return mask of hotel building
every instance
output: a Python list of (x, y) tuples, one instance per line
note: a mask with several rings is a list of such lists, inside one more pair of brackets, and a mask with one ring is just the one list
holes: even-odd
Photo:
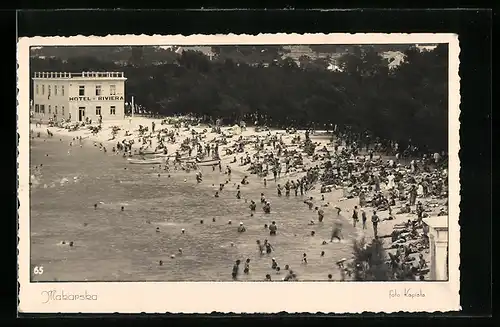
[(34, 74), (33, 81), (33, 98), (31, 111), (35, 119), (47, 120), (50, 118), (58, 120), (85, 121), (86, 116), (96, 122), (101, 115), (104, 122), (106, 120), (124, 119), (125, 92), (125, 83), (126, 79), (122, 72), (84, 72), (80, 73), (50, 72), (40, 72)]

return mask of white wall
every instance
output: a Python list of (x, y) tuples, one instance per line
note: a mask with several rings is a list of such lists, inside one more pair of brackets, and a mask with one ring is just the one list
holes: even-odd
[(431, 264), (431, 280), (443, 281), (448, 279), (448, 231), (440, 229), (435, 229), (431, 227), (430, 232), (430, 242)]

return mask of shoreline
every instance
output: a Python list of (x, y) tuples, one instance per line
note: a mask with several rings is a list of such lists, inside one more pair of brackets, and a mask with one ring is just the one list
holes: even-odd
[[(42, 137), (47, 137), (47, 129), (52, 132), (55, 136), (73, 138), (81, 137), (93, 142), (102, 143), (105, 147), (112, 146), (124, 139), (132, 139), (137, 140), (139, 136), (138, 129), (140, 125), (151, 128), (151, 123), (155, 122), (158, 130), (165, 128), (171, 129), (175, 127), (170, 124), (160, 125), (162, 119), (148, 118), (141, 117), (114, 121), (103, 122), (101, 131), (94, 136), (86, 126), (75, 131), (44, 125), (36, 127), (34, 123), (30, 123), (30, 131), (36, 133), (40, 132)], [(342, 209), (343, 224), (352, 224), (351, 213), (355, 205), (359, 205), (359, 197), (343, 198), (344, 187), (334, 188), (331, 192), (321, 193), (318, 186), (320, 182), (316, 181), (313, 188), (303, 195), (302, 200), (313, 197), (315, 205), (325, 211), (325, 220), (336, 215), (334, 207), (339, 205)], [(247, 171), (248, 166), (240, 166), (238, 162), (231, 164), (233, 157), (247, 153), (252, 157), (256, 151), (250, 146), (242, 153), (234, 153), (230, 155), (225, 154), (224, 148), (229, 147), (234, 139), (228, 139), (228, 144), (219, 148), (222, 169), (229, 165), (232, 171), (233, 183), (239, 184), (240, 178), (247, 175), (251, 184), (256, 184), (255, 188), (265, 192), (271, 192), (276, 191), (276, 184), (283, 183), (288, 179), (295, 180), (306, 174), (304, 171), (292, 172), (292, 177), (282, 174), (278, 182), (274, 184), (274, 178), (268, 178), (268, 186), (264, 187), (262, 178), (255, 176)], [(381, 220), (378, 230), (380, 236), (391, 234), (395, 225), (403, 223), (412, 218), (412, 214), (393, 214), (394, 220), (383, 220), (389, 216), (387, 211), (377, 212)], [(199, 125), (186, 128), (180, 128), (174, 144), (166, 143), (169, 154), (175, 152), (179, 146), (179, 141), (191, 137), (191, 129), (199, 133), (205, 129), (209, 130), (208, 126)], [(360, 223), (354, 228), (356, 242), (364, 239), (369, 244), (374, 237), (370, 220), (372, 207), (362, 208), (367, 211), (367, 229), (363, 230)], [(312, 134), (311, 139), (317, 144), (317, 149), (323, 146), (332, 146), (330, 137), (315, 138)], [(265, 136), (268, 132), (253, 132), (253, 128), (247, 128), (244, 132), (234, 134), (234, 138), (240, 136), (247, 137), (253, 135)], [(283, 141), (289, 141), (291, 137), (284, 130), (270, 129), (269, 132), (284, 134)], [(318, 164), (304, 156), (304, 170)], [(119, 126), (120, 130), (115, 139), (111, 139), (111, 126)], [(204, 137), (208, 142), (219, 135), (208, 131)], [(137, 141), (132, 147), (132, 153), (141, 145)], [(310, 220), (316, 221), (315, 213), (312, 209)], [(223, 132), (229, 131), (233, 127), (220, 127)], [(394, 212), (402, 206), (397, 205), (391, 208)], [(132, 134), (129, 136), (123, 136), (127, 129)], [(322, 205), (326, 203), (330, 203), (326, 208)], [(296, 131), (302, 135), (304, 131)], [(325, 201), (320, 200), (322, 194)], [(153, 149), (156, 142), (152, 142)], [(293, 189), (290, 196), (293, 197)], [(253, 199), (258, 203), (257, 199)]]

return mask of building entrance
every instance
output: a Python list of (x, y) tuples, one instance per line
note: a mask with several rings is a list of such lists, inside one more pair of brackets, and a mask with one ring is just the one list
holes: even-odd
[(79, 107), (79, 120), (80, 122), (84, 120), (85, 118), (85, 107)]

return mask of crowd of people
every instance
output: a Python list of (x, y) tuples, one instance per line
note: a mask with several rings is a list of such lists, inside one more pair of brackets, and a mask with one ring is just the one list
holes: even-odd
[[(327, 143), (315, 140), (314, 131), (308, 130), (302, 133), (293, 128), (282, 131), (263, 130), (243, 135), (247, 128), (245, 124), (232, 128), (222, 128), (219, 121), (213, 126), (201, 127), (198, 120), (188, 117), (160, 121), (160, 129), (153, 121), (150, 127), (141, 125), (137, 131), (125, 131), (124, 138), (113, 146), (112, 152), (121, 154), (125, 157), (140, 156), (146, 160), (146, 155), (164, 158), (162, 165), (170, 173), (172, 162), (174, 170), (181, 169), (188, 172), (196, 170), (195, 178), (198, 184), (203, 183), (203, 175), (197, 164), (204, 161), (210, 162), (211, 170), (226, 174), (226, 182), (220, 184), (214, 192), (214, 197), (221, 197), (225, 187), (231, 180), (234, 169), (241, 172), (242, 180), (237, 184), (235, 198), (249, 200), (249, 210), (252, 217), (257, 208), (257, 201), (243, 197), (244, 187), (249, 183), (250, 175), (268, 192), (272, 184), (278, 197), (294, 197), (301, 201), (313, 212), (316, 219), (305, 218), (306, 225), (321, 225), (325, 229), (325, 216), (331, 216), (333, 220), (330, 242), (343, 240), (342, 225), (351, 222), (353, 227), (363, 231), (369, 229), (367, 222), (371, 222), (371, 228), (374, 238), (390, 238), (391, 242), (388, 262), (393, 268), (397, 265), (414, 268), (410, 254), (419, 253), (417, 269), (424, 272), (427, 267), (422, 251), (428, 248), (428, 231), (422, 219), (433, 214), (446, 215), (448, 185), (446, 153), (424, 153), (409, 142), (403, 150), (397, 142), (383, 142), (367, 133), (358, 135), (345, 128), (342, 134), (336, 126)], [(281, 279), (288, 281), (298, 280), (298, 276), (290, 267), (290, 262), (281, 267), (273, 257), (270, 263), (271, 271), (263, 279), (272, 280), (271, 272), (284, 275)], [(395, 225), (392, 234), (379, 236), (379, 227), (385, 220), (395, 220), (397, 215), (415, 216), (403, 224)], [(250, 274), (250, 259), (237, 259), (230, 275), (236, 280), (240, 274), (240, 266), (243, 261), (243, 274)], [(256, 240), (258, 254), (262, 256), (271, 255), (275, 250), (267, 238), (263, 242)], [(349, 259), (342, 258), (335, 264), (341, 271), (342, 280), (351, 274), (353, 268), (348, 265)], [(261, 209), (264, 214), (273, 215), (270, 202), (263, 191), (260, 199)], [(341, 189), (344, 195), (333, 205), (324, 198), (327, 194)], [(269, 232), (269, 237), (279, 237), (278, 227), (274, 221), (265, 227)], [(357, 203), (352, 207), (341, 207), (344, 200), (355, 199)], [(236, 233), (245, 233), (248, 229), (241, 222), (236, 229)], [(307, 264), (307, 254), (304, 253), (301, 264)], [(186, 131), (190, 135), (182, 139)], [(419, 153), (420, 159), (414, 158)]]

